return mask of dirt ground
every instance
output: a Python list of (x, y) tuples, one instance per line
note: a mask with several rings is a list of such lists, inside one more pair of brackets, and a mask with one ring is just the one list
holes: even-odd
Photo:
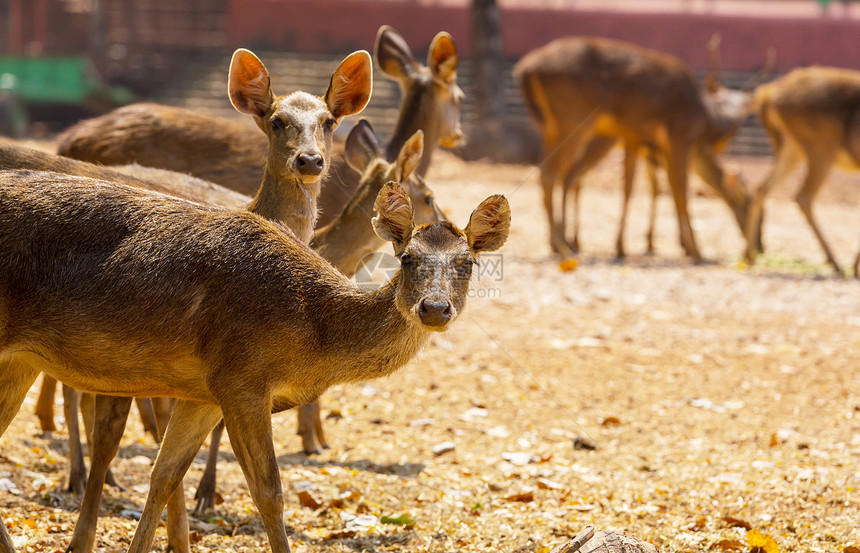
[[(301, 454), (292, 412), (273, 417), (285, 502), (285, 515), (294, 551), (546, 552), (588, 524), (629, 533), (666, 551), (749, 551), (753, 530), (771, 537), (780, 551), (855, 552), (860, 545), (860, 281), (833, 277), (822, 264), (820, 248), (791, 198), (796, 183), (777, 191), (767, 204), (765, 241), (769, 254), (751, 271), (739, 264), (741, 237), (726, 205), (702, 192), (691, 198), (693, 222), (700, 248), (710, 262), (693, 266), (681, 255), (670, 197), (659, 197), (657, 256), (642, 256), (648, 203), (643, 182), (638, 182), (627, 235), (628, 261), (614, 261), (615, 234), (620, 204), (620, 163), (616, 155), (591, 175), (583, 192), (582, 254), (574, 271), (564, 272), (550, 255), (535, 168), (463, 162), (440, 154), (428, 181), (454, 220), (464, 225), (471, 209), (490, 193), (506, 193), (513, 206), (512, 236), (499, 256), (485, 259), (469, 307), (450, 331), (435, 338), (413, 362), (386, 380), (333, 389), (322, 398), (331, 450), (310, 458)], [(33, 412), (36, 387), (0, 445), (0, 506), (19, 551), (62, 552), (71, 535), (79, 499), (62, 491), (67, 470), (64, 423), (51, 439), (41, 436)], [(219, 465), (219, 492), (224, 501), (203, 519), (191, 517), (195, 552), (266, 550), (263, 527), (236, 461), (225, 445)], [(106, 487), (96, 551), (108, 552), (126, 549), (144, 500), (156, 447), (133, 415), (114, 469), (126, 491)], [(821, 223), (843, 265), (850, 266), (860, 245), (860, 183), (856, 176), (834, 175), (816, 206)], [(768, 168), (765, 160), (729, 160), (752, 183)], [(201, 452), (185, 481), (189, 508), (206, 458)], [(303, 507), (297, 492), (308, 492), (320, 507)], [(156, 551), (166, 549), (163, 527), (157, 535)], [(595, 443), (595, 451), (579, 447), (583, 440)]]

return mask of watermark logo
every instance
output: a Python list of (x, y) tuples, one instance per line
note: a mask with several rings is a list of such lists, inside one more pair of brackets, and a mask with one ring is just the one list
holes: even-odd
[(396, 257), (388, 253), (382, 252), (375, 252), (366, 255), (360, 260), (354, 278), (359, 287), (365, 290), (372, 291), (379, 289), (392, 278), (400, 267), (400, 262)]

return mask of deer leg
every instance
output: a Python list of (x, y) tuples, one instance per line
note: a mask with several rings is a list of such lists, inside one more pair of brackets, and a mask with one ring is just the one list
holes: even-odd
[[(173, 551), (177, 553), (190, 553), (190, 538), (183, 484), (180, 478), (177, 488), (169, 498), (166, 505), (167, 513), (167, 521), (166, 528), (168, 540), (168, 551)], [(151, 398), (155, 415), (158, 433), (156, 437), (158, 442), (162, 443), (172, 415), (176, 401), (170, 398)]]
[(221, 417), (221, 411), (217, 405), (203, 404), (187, 401), (179, 401), (171, 417), (171, 422), (164, 437), (150, 480), (150, 488), (140, 521), (128, 550), (129, 553), (147, 553), (151, 551), (153, 539), (163, 510), (171, 496), (179, 490), (182, 479), (205, 438)]
[(856, 279), (860, 279), (860, 249), (858, 249), (858, 252), (853, 265), (854, 278)]
[(70, 470), (67, 491), (79, 495), (83, 494), (86, 486), (87, 471), (83, 456), (78, 416), (80, 405), (81, 393), (73, 388), (63, 384), (64, 410), (68, 432)]
[(216, 471), (219, 449), (224, 427), (223, 418), (215, 427), (212, 431), (210, 438), (210, 442), (205, 469), (195, 494), (195, 498), (197, 502), (194, 512), (196, 516), (201, 516), (207, 511), (215, 507), (216, 497)]
[(158, 442), (158, 434), (156, 417), (152, 402), (150, 398), (135, 398), (135, 403), (137, 407), (145, 432), (148, 432)]
[(647, 234), (647, 248), (646, 253), (650, 255), (654, 255), (654, 233), (656, 224), (657, 206), (659, 191), (659, 182), (657, 174), (657, 161), (649, 153), (646, 163), (647, 174), (650, 185), (651, 193), (651, 201), (649, 215), (649, 226)]
[(92, 444), (90, 451), (91, 465), (81, 506), (71, 542), (67, 548), (65, 553), (89, 553), (93, 550), (98, 520), (99, 509), (103, 491), (103, 485), (106, 480), (110, 464), (117, 452), (119, 443), (124, 430), (131, 404), (132, 398), (97, 395), (95, 399)]
[(326, 439), (321, 416), (321, 405), (318, 398), (313, 404), (314, 406), (314, 426), (317, 439), (323, 449), (329, 449), (330, 447)]
[(283, 519), (283, 501), (281, 481), (272, 441), (271, 406), (268, 402), (263, 403), (258, 397), (247, 401), (231, 401), (231, 404), (224, 404), (224, 418), (234, 452), (246, 478), (253, 499), (262, 517), (273, 553), (289, 553), (289, 547)]
[(616, 243), (616, 255), (619, 260), (625, 258), (624, 241), (624, 235), (626, 226), (629, 202), (632, 191), (638, 155), (639, 145), (628, 142), (625, 146), (624, 175), (624, 183), (621, 215)]
[[(2, 436), (18, 412), (32, 383), (36, 380), (39, 372), (28, 365), (14, 360), (0, 361), (0, 436)], [(14, 553), (14, 548), (4, 522), (0, 515), (0, 553)]]
[(843, 273), (815, 219), (812, 209), (814, 200), (830, 171), (833, 163), (833, 156), (820, 153), (816, 155), (809, 155), (809, 162), (808, 171), (801, 188), (796, 196), (796, 200), (820, 244), (824, 252), (828, 262), (838, 274)]
[[(579, 251), (579, 240), (580, 212), (579, 205), (582, 177), (596, 165), (611, 149), (615, 145), (615, 140), (609, 137), (595, 136), (587, 145), (584, 150), (567, 172), (563, 184), (563, 193), (562, 211), (566, 213), (567, 197), (570, 189), (574, 190), (574, 232), (571, 248), (575, 251)], [(563, 230), (567, 228), (565, 223)]]
[(56, 430), (54, 419), (54, 402), (57, 380), (48, 374), (43, 373), (42, 384), (35, 409), (35, 413), (39, 419), (42, 431), (46, 436), (50, 436), (50, 433)]
[(753, 263), (757, 255), (762, 249), (762, 230), (764, 201), (770, 190), (782, 182), (796, 167), (801, 159), (796, 148), (782, 141), (776, 152), (774, 162), (765, 178), (753, 193), (744, 230), (746, 245), (746, 252), (745, 256), (748, 262)]
[[(82, 393), (80, 397), (80, 410), (84, 424), (85, 434), (89, 453), (92, 464), (94, 434), (96, 426), (96, 406), (95, 404), (96, 398), (95, 394), (87, 393)], [(108, 466), (107, 473), (104, 478), (104, 483), (118, 489), (124, 489), (118, 483), (110, 468)], [(92, 466), (89, 471), (92, 472)]]
[(698, 263), (702, 259), (696, 244), (688, 213), (687, 202), (687, 151), (682, 148), (677, 149), (673, 148), (667, 159), (667, 173), (670, 186), (677, 213), (680, 242), (686, 254)]
[(322, 424), (320, 418), (320, 406), (318, 400), (310, 404), (298, 406), (298, 434), (301, 435), (304, 452), (309, 455), (322, 453), (322, 449), (329, 446), (324, 443), (324, 435), (322, 435)]
[(564, 242), (560, 226), (560, 222), (555, 212), (554, 197), (553, 199), (556, 179), (555, 174), (545, 167), (541, 169), (541, 182), (543, 193), (543, 202), (549, 228), (551, 250), (555, 253), (565, 256), (571, 255), (572, 253)]

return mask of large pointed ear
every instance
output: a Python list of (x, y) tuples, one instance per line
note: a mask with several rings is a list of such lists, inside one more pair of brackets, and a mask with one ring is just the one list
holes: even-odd
[(413, 212), (409, 196), (402, 186), (395, 182), (390, 181), (383, 186), (378, 195), (374, 205), (377, 216), (372, 219), (372, 224), (376, 233), (380, 238), (392, 242), (396, 255), (402, 254), (411, 236), (413, 228)]
[(382, 156), (383, 152), (381, 147), (378, 143), (374, 132), (371, 126), (365, 119), (361, 119), (350, 131), (345, 143), (345, 156), (349, 165), (360, 173), (363, 173), (369, 164), (375, 159)]
[(378, 31), (375, 46), (375, 57), (379, 68), (383, 73), (396, 80), (403, 80), (412, 75), (415, 69), (416, 62), (407, 44), (400, 34), (391, 27), (383, 24)]
[(251, 51), (239, 48), (235, 51), (232, 57), (229, 69), (228, 82), (228, 94), (232, 105), (240, 112), (262, 118), (268, 111), (274, 99), (271, 88), (269, 74), (262, 62)]
[(344, 59), (332, 75), (329, 87), (324, 96), (324, 100), (333, 116), (339, 121), (343, 117), (359, 113), (363, 110), (371, 97), (372, 87), (372, 62), (368, 52), (361, 50), (351, 54)]
[(509, 234), (511, 222), (511, 211), (507, 199), (501, 195), (493, 195), (483, 201), (472, 213), (468, 224), (465, 230), (469, 247), (474, 253), (494, 251), (503, 246)]
[(419, 165), (423, 154), (424, 142), (424, 135), (423, 131), (419, 129), (406, 141), (399, 151), (394, 171), (394, 177), (397, 182), (402, 184), (412, 173)]
[(446, 32), (440, 32), (434, 38), (431, 44), (427, 64), (431, 70), (433, 76), (445, 82), (449, 82), (456, 77), (456, 71), (458, 64), (458, 55), (456, 46), (451, 35)]

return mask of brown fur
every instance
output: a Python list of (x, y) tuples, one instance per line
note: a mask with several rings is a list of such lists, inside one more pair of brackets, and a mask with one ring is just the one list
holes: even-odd
[[(553, 197), (557, 182), (565, 180), (564, 193), (613, 146), (618, 139), (626, 142), (635, 163), (635, 153), (645, 147), (666, 167), (670, 185), (678, 212), (681, 240), (686, 253), (697, 260), (701, 258), (689, 220), (686, 198), (688, 162), (727, 202), (741, 227), (745, 224), (748, 194), (735, 177), (726, 175), (715, 156), (715, 147), (735, 130), (746, 115), (746, 104), (743, 96), (733, 95), (724, 89), (714, 94), (707, 93), (695, 80), (687, 66), (674, 57), (611, 39), (571, 37), (557, 40), (526, 55), (517, 65), (515, 71), (528, 105), (541, 129), (544, 141), (544, 154), (541, 175), (545, 207), (550, 228), (550, 243), (555, 252), (565, 255), (573, 254), (577, 245), (568, 244), (565, 238), (565, 209), (557, 215)], [(625, 181), (632, 180), (632, 166), (625, 170)], [(624, 254), (619, 240), (619, 253)]]
[[(410, 264), (377, 292), (363, 292), (279, 225), (247, 212), (209, 207), (124, 186), (52, 173), (8, 171), (0, 173), (0, 253), (7, 262), (0, 269), (0, 433), (7, 427), (40, 370), (83, 391), (124, 396), (157, 395), (180, 398), (154, 469), (149, 497), (129, 552), (149, 551), (160, 514), (205, 437), (223, 413), (227, 428), (243, 429), (230, 435), (275, 553), (289, 551), (282, 519), (283, 504), (268, 412), (311, 401), (330, 385), (379, 377), (392, 372), (411, 358), (431, 332), (443, 328), (423, 326), (419, 312), (424, 298), (446, 292), (454, 318), (464, 305), (469, 283), (462, 264), (480, 252), (468, 243), (501, 243), (508, 229), (502, 220), (496, 237), (469, 235), (446, 222), (413, 228), (409, 242)], [(503, 196), (493, 196), (479, 206), (469, 222), (507, 208)], [(409, 198), (400, 186), (392, 183), (383, 187), (379, 196)], [(441, 270), (419, 270), (426, 263), (443, 264)], [(0, 543), (10, 542), (3, 526)], [(377, 217), (384, 222), (390, 215), (383, 211)]]
[[(860, 71), (815, 66), (795, 70), (772, 82), (758, 87), (755, 98), (761, 123), (768, 133), (774, 148), (774, 164), (754, 194), (746, 230), (747, 242), (747, 259), (752, 262), (758, 253), (754, 246), (760, 242), (761, 218), (765, 197), (771, 189), (779, 184), (803, 161), (807, 164), (806, 175), (796, 197), (798, 205), (816, 236), (829, 263), (838, 273), (842, 271), (814, 217), (812, 206), (817, 195), (834, 165), (851, 170), (860, 170)], [(854, 263), (854, 276), (859, 278), (860, 251)]]

